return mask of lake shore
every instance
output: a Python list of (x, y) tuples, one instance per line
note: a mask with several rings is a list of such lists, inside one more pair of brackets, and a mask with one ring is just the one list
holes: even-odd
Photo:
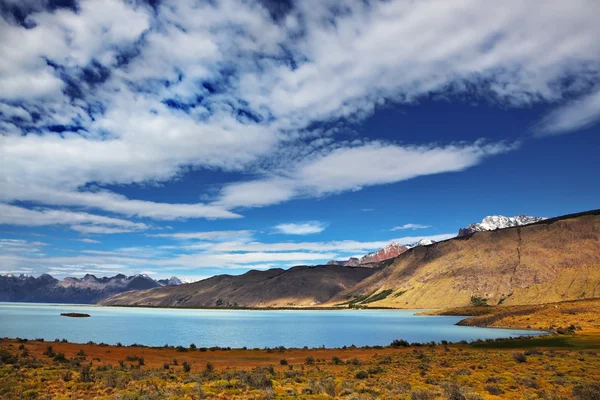
[(83, 398), (113, 399), (117, 394), (123, 398), (167, 398), (196, 399), (200, 398), (237, 399), (290, 398), (300, 395), (304, 398), (324, 398), (328, 396), (353, 398), (446, 398), (454, 393), (469, 394), (469, 399), (494, 398), (522, 399), (544, 393), (570, 398), (579, 390), (594, 390), (594, 382), (600, 381), (600, 341), (590, 342), (577, 334), (571, 335), (475, 342), (471, 344), (410, 345), (400, 342), (396, 346), (352, 347), (333, 349), (241, 349), (122, 346), (14, 339), (0, 339), (0, 398), (15, 399), (27, 392), (23, 398)]
[[(512, 339), (481, 340), (470, 343), (410, 344), (400, 340), (389, 346), (326, 348), (278, 348), (236, 349), (163, 346), (159, 347), (106, 345), (94, 343), (80, 344), (58, 340), (51, 341), (0, 338), (0, 398), (6, 399), (47, 397), (51, 398), (104, 399), (124, 398), (237, 399), (289, 399), (297, 397), (318, 399), (332, 397), (355, 399), (387, 398), (412, 399), (462, 398), (469, 399), (514, 399), (531, 398), (554, 399), (590, 399), (600, 395), (600, 333), (598, 329), (598, 299), (540, 306), (494, 307), (432, 311), (441, 314), (470, 312), (473, 316), (459, 322), (489, 326), (513, 324), (515, 328), (554, 328), (555, 333), (544, 336)], [(556, 327), (571, 323), (575, 328), (558, 335)]]

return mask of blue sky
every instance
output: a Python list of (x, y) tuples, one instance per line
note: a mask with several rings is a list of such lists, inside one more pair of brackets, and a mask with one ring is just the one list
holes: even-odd
[(600, 156), (600, 30), (595, 17), (600, 14), (600, 5), (592, 0), (550, 1), (543, 10), (517, 1), (483, 6), (477, 1), (296, 2), (166, 1), (89, 0), (85, 2), (25, 1), (8, 0), (0, 9), (0, 273), (51, 274), (56, 277), (145, 273), (158, 278), (174, 275), (189, 279), (268, 268), (321, 263), (374, 251), (393, 240), (408, 244), (426, 236), (437, 240), (454, 236), (458, 229), (492, 214), (554, 216), (598, 208)]

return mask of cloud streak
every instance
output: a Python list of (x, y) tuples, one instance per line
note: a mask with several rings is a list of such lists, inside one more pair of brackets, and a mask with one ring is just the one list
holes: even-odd
[(326, 229), (326, 225), (318, 221), (309, 221), (311, 222), (299, 223), (285, 223), (274, 226), (275, 233), (278, 233), (288, 235), (306, 235), (320, 233)]
[(416, 224), (412, 223), (408, 223), (403, 225), (394, 227), (390, 229), (390, 231), (407, 230), (427, 229), (431, 227), (430, 225)]

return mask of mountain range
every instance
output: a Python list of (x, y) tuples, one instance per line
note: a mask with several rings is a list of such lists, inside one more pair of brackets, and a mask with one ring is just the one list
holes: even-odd
[(155, 288), (166, 286), (180, 285), (181, 281), (175, 277), (157, 281), (143, 274), (128, 276), (121, 274), (111, 277), (98, 278), (88, 273), (82, 278), (69, 277), (59, 280), (45, 273), (36, 278), (31, 276), (0, 275), (0, 301), (23, 302), (65, 303), (88, 304), (93, 303), (116, 294), (128, 291)]
[[(547, 219), (533, 220), (520, 218), (518, 222), (495, 218), (489, 219), (499, 224), (482, 224), (482, 228), (444, 241), (410, 248), (394, 258), (373, 262), (369, 268), (334, 265), (253, 271), (240, 276), (223, 275), (187, 285), (125, 293), (100, 301), (106, 305), (184, 306), (188, 307), (213, 306), (331, 306), (348, 307), (375, 306), (405, 308), (436, 308), (462, 306), (473, 304), (534, 304), (586, 298), (600, 297), (600, 210)], [(506, 223), (515, 225), (503, 228), (499, 226)], [(405, 250), (394, 244), (396, 251)], [(392, 254), (388, 249), (379, 254)]]

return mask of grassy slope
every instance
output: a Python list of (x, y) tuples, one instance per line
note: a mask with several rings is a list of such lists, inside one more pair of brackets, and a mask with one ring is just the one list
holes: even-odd
[(584, 298), (600, 297), (600, 216), (596, 211), (587, 214), (564, 218), (517, 228), (511, 228), (490, 232), (479, 232), (469, 237), (453, 239), (428, 246), (414, 248), (399, 257), (389, 266), (374, 274), (349, 290), (339, 293), (329, 304), (340, 304), (358, 296), (363, 296), (391, 289), (392, 293), (383, 299), (368, 305), (404, 308), (432, 308), (469, 306), (472, 295), (488, 298), (488, 304), (536, 304)]

